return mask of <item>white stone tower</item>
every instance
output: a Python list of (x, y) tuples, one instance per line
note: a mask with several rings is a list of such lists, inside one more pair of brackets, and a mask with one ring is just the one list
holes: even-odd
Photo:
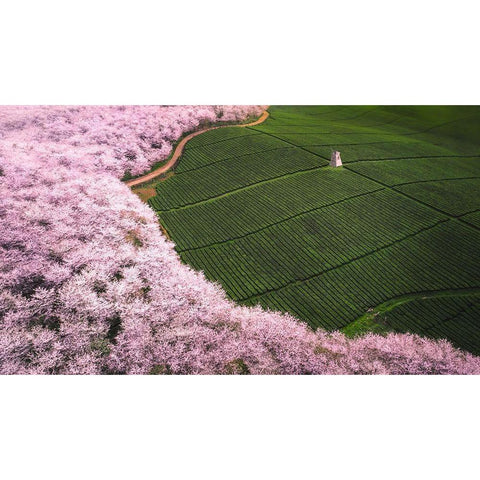
[(331, 157), (330, 166), (333, 167), (337, 167), (342, 166), (342, 163), (340, 153), (339, 151), (333, 151)]

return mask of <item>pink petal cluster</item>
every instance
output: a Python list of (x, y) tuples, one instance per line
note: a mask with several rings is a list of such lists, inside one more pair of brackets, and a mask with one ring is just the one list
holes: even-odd
[(427, 340), (414, 335), (391, 334), (385, 337), (372, 335), (350, 340), (338, 332), (313, 331), (290, 315), (237, 306), (228, 300), (220, 288), (180, 262), (171, 244), (161, 234), (154, 212), (117, 179), (127, 170), (137, 174), (169, 152), (173, 141), (185, 132), (207, 121), (238, 120), (260, 112), (260, 107), (0, 107), (0, 374), (99, 374), (103, 373), (156, 374), (277, 374), (428, 373), (480, 374), (480, 358), (453, 348), (448, 342)]
[(5, 106), (0, 109), (0, 138), (4, 148), (17, 157), (38, 159), (45, 157), (55, 157), (66, 165), (76, 164), (84, 169), (108, 172), (120, 178), (126, 171), (133, 175), (137, 175), (149, 169), (152, 164), (168, 157), (172, 148), (172, 143), (185, 133), (197, 129), (200, 125), (221, 121), (229, 122), (241, 120), (248, 116), (261, 114), (262, 108), (255, 106), (119, 106)]

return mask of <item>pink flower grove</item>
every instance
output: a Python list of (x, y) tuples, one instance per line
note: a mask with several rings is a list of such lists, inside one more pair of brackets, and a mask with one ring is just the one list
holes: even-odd
[(34, 106), (0, 106), (0, 374), (9, 374), (337, 374), (480, 374), (480, 358), (456, 349), (446, 341), (435, 341), (408, 334), (370, 335), (351, 339), (338, 332), (314, 331), (290, 315), (238, 306), (228, 300), (222, 290), (199, 273), (181, 263), (171, 243), (161, 233), (154, 212), (130, 191), (120, 180), (126, 172), (136, 175), (148, 170), (152, 164), (168, 156), (176, 139), (206, 122), (238, 121), (262, 111), (261, 106)]

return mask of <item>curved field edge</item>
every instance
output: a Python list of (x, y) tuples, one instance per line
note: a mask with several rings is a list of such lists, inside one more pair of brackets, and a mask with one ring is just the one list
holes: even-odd
[[(223, 128), (236, 127), (250, 127), (258, 125), (264, 122), (269, 117), (268, 109), (265, 109), (259, 117), (255, 119), (249, 118), (244, 122), (240, 123), (217, 124), (191, 132), (187, 132), (180, 137), (175, 143), (172, 152), (168, 158), (160, 161), (153, 165), (149, 171), (141, 175), (134, 178), (124, 178), (126, 185), (132, 187), (140, 187), (173, 169), (180, 161), (184, 150), (188, 142), (197, 136), (206, 132)], [(144, 195), (140, 198), (145, 201)]]

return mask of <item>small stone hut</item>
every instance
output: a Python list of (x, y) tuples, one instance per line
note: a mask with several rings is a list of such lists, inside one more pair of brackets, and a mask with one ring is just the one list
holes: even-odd
[(339, 151), (333, 151), (331, 157), (330, 166), (333, 167), (337, 167), (342, 166), (342, 163), (340, 153)]

